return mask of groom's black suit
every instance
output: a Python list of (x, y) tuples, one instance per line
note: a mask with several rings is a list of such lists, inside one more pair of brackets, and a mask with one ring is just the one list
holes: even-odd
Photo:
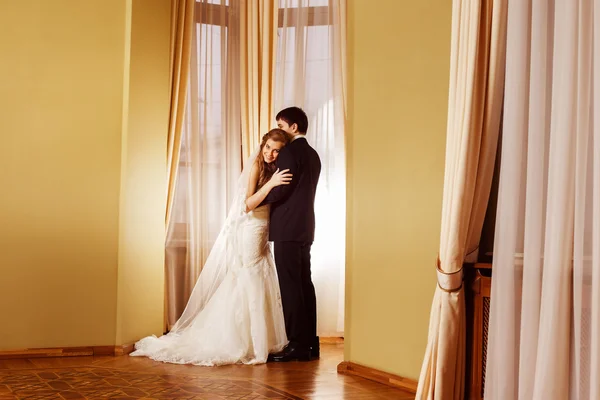
[(280, 287), (287, 335), (289, 340), (309, 347), (316, 338), (316, 301), (315, 290), (311, 279), (310, 250), (314, 238), (315, 224), (314, 201), (321, 168), (321, 163), (318, 154), (303, 137), (298, 137), (282, 149), (276, 162), (278, 170), (289, 169), (293, 176), (290, 184), (275, 187), (263, 202), (271, 204), (269, 240), (274, 242), (274, 252)]

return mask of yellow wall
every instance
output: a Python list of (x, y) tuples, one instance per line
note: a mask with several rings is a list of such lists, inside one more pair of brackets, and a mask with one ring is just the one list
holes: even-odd
[(439, 242), (447, 109), (451, 15), (451, 2), (444, 0), (401, 1), (397, 0), (349, 0), (348, 64), (349, 68), (348, 151), (347, 281), (346, 300), (345, 356), (346, 360), (414, 379), (418, 378), (426, 343), (430, 308), (435, 285), (434, 263)]
[[(0, 349), (118, 344), (117, 330), (123, 330), (123, 340), (130, 337), (130, 325), (154, 326), (160, 332), (160, 325), (143, 311), (126, 327), (117, 320), (117, 310), (131, 318), (132, 296), (140, 292), (142, 284), (135, 282), (130, 271), (147, 267), (152, 273), (148, 287), (158, 292), (144, 295), (154, 308), (162, 299), (162, 237), (165, 227), (156, 222), (164, 219), (165, 127), (169, 112), (156, 109), (167, 100), (169, 14), (153, 16), (161, 21), (152, 36), (160, 41), (156, 48), (143, 45), (146, 53), (140, 57), (132, 47), (131, 66), (148, 70), (147, 90), (142, 92), (141, 83), (127, 77), (126, 52), (129, 43), (137, 44), (135, 19), (131, 19), (131, 1), (36, 0), (0, 2), (0, 110), (0, 188), (0, 316)], [(164, 2), (153, 1), (148, 13), (165, 11)], [(130, 201), (141, 197), (149, 200), (132, 211)], [(150, 219), (146, 233), (139, 228), (142, 216)], [(145, 115), (139, 109), (148, 103), (152, 111)], [(140, 254), (142, 240), (146, 240), (148, 253)], [(127, 291), (130, 281), (134, 288), (130, 295), (116, 296)], [(160, 58), (161, 65), (141, 63)], [(152, 31), (146, 20), (144, 30)], [(151, 178), (160, 183), (148, 183)]]
[(121, 198), (117, 330), (117, 344), (131, 343), (150, 333), (159, 334), (163, 333), (164, 285), (164, 262), (166, 187), (166, 133), (168, 129), (169, 91), (169, 60), (170, 0), (133, 0), (132, 9), (128, 82), (127, 106), (124, 110), (126, 124), (122, 140)]

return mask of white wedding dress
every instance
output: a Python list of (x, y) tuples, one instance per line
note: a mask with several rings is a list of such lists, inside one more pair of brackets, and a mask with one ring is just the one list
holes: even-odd
[(249, 364), (265, 363), (270, 352), (280, 351), (287, 343), (279, 286), (274, 261), (268, 241), (269, 205), (263, 206), (248, 213), (244, 212), (248, 173), (247, 168), (239, 178), (237, 194), (225, 223), (199, 277), (185, 310), (169, 334), (159, 337), (149, 336), (136, 343), (132, 356), (145, 356), (158, 361), (173, 363), (211, 366), (240, 363)]

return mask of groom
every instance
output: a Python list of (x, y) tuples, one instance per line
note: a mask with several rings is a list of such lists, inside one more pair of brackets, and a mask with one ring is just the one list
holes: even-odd
[(315, 224), (314, 200), (321, 167), (320, 159), (317, 153), (308, 143), (305, 136), (308, 128), (308, 118), (304, 111), (296, 106), (281, 110), (276, 117), (278, 127), (292, 136), (292, 141), (281, 150), (276, 163), (279, 170), (289, 169), (293, 176), (291, 183), (274, 188), (265, 199), (265, 203), (271, 203), (269, 240), (274, 242), (274, 252), (280, 287), (286, 330), (289, 343), (281, 352), (269, 356), (269, 360), (281, 362), (292, 361), (306, 361), (320, 356), (319, 341), (316, 331), (316, 300), (315, 291), (311, 278), (310, 251), (314, 238)]

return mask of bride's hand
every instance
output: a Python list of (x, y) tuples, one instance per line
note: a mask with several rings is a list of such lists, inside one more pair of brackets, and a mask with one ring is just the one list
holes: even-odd
[(289, 173), (289, 169), (287, 169), (280, 171), (278, 168), (269, 181), (269, 184), (273, 187), (279, 186), (282, 185), (287, 185), (291, 182), (293, 174)]

